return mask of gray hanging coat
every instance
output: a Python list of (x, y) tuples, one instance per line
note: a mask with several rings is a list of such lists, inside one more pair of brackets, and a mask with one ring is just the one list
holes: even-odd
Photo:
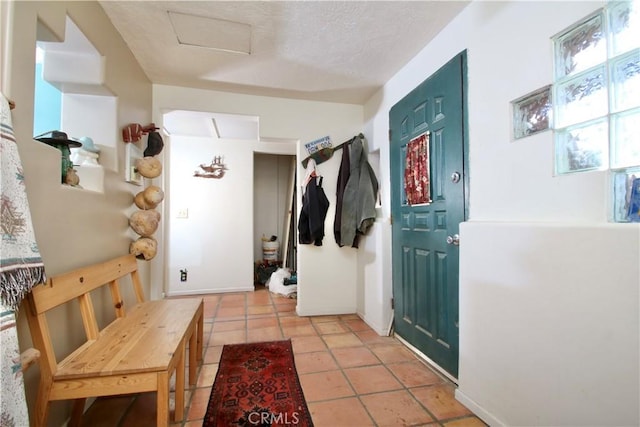
[(334, 238), (339, 247), (345, 246), (342, 243), (341, 229), (342, 221), (342, 208), (344, 192), (350, 176), (350, 165), (349, 148), (348, 144), (344, 144), (342, 151), (342, 155), (337, 182), (336, 199), (336, 205), (334, 223)]
[(364, 149), (363, 139), (358, 136), (349, 146), (342, 149), (350, 149), (349, 156), (350, 164), (349, 177), (342, 196), (342, 207), (340, 229), (340, 246), (349, 245), (357, 249), (360, 235), (366, 234), (369, 229), (374, 223), (376, 214), (375, 208), (378, 192), (378, 182), (374, 172), (367, 160), (367, 154)]

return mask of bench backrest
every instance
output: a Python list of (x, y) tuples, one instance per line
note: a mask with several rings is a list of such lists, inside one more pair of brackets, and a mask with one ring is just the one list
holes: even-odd
[(41, 351), (41, 373), (45, 375), (53, 375), (56, 371), (57, 364), (46, 318), (46, 312), (75, 299), (79, 302), (82, 319), (87, 341), (97, 339), (100, 331), (96, 318), (90, 292), (105, 285), (109, 286), (116, 317), (124, 317), (126, 314), (120, 290), (119, 280), (129, 274), (138, 304), (145, 301), (140, 279), (137, 268), (137, 260), (134, 255), (125, 255), (108, 261), (81, 268), (49, 278), (46, 284), (34, 287), (27, 298), (28, 303), (27, 316), (34, 346)]

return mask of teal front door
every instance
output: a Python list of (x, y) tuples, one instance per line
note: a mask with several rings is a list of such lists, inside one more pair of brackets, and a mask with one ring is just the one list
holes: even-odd
[(466, 105), (466, 52), (462, 52), (450, 61), (390, 109), (390, 154), (391, 188), (393, 291), (394, 297), (394, 332), (455, 378), (458, 373), (458, 326), (459, 224), (464, 221), (468, 182), (465, 163), (466, 127), (465, 113)]

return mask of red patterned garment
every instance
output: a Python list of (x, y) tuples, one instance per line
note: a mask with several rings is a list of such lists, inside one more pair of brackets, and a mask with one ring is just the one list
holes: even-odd
[(406, 147), (406, 153), (404, 179), (404, 188), (408, 205), (422, 204), (431, 202), (430, 193), (429, 145), (429, 133), (425, 133), (411, 140)]

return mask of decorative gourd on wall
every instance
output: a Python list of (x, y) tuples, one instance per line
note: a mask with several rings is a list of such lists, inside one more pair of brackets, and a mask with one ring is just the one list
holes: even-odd
[[(135, 255), (138, 259), (149, 260), (153, 259), (157, 253), (157, 242), (153, 235), (157, 230), (162, 215), (154, 209), (164, 200), (164, 192), (159, 186), (150, 185), (133, 197), (133, 202), (139, 210), (130, 215), (129, 225), (140, 237), (130, 244), (129, 252)], [(159, 177), (162, 172), (162, 163), (155, 156), (161, 152), (163, 147), (162, 139), (155, 126), (152, 122), (150, 125), (143, 127), (137, 124), (131, 124), (123, 129), (123, 139), (127, 144), (139, 141), (143, 134), (148, 133), (148, 145), (144, 152), (144, 157), (135, 160), (135, 171), (144, 178), (151, 179)]]

